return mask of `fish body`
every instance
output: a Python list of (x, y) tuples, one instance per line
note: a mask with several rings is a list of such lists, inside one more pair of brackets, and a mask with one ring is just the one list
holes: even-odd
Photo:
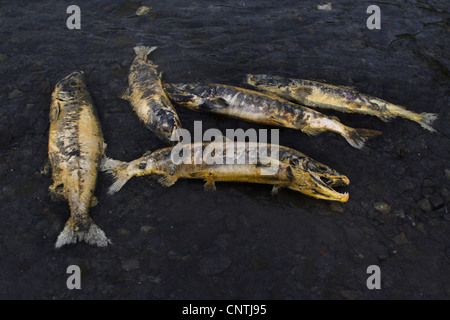
[(331, 131), (340, 134), (355, 148), (362, 148), (367, 138), (381, 133), (380, 132), (366, 129), (357, 129), (346, 126), (337, 119), (323, 114), (307, 107), (303, 107), (272, 94), (267, 94), (252, 90), (220, 84), (165, 84), (166, 91), (172, 100), (192, 110), (203, 112), (208, 112), (220, 114), (256, 123), (297, 129), (312, 136), (325, 131)]
[[(273, 193), (280, 188), (288, 188), (316, 198), (344, 202), (348, 200), (349, 194), (336, 192), (332, 187), (349, 185), (349, 181), (347, 177), (293, 149), (276, 145), (239, 142), (231, 142), (231, 147), (228, 143), (216, 142), (203, 143), (183, 144), (158, 150), (147, 154), (140, 158), (127, 163), (116, 160), (105, 158), (101, 166), (101, 171), (107, 171), (114, 176), (115, 181), (108, 190), (110, 194), (117, 192), (131, 178), (135, 176), (149, 175), (159, 177), (158, 181), (165, 186), (171, 186), (179, 179), (201, 179), (205, 181), (205, 190), (215, 190), (215, 181), (244, 182), (274, 185)], [(174, 161), (173, 155), (179, 152), (178, 146), (184, 146), (183, 152), (187, 152), (189, 161), (180, 162)], [(235, 159), (230, 162), (230, 153)], [(202, 159), (197, 158), (199, 154), (203, 154)], [(195, 156), (199, 161), (195, 162)]]
[(410, 111), (403, 107), (372, 96), (361, 93), (350, 87), (331, 85), (315, 81), (267, 75), (253, 75), (249, 74), (246, 79), (246, 83), (264, 92), (270, 92), (286, 99), (310, 107), (331, 109), (342, 112), (363, 114), (377, 117), (384, 121), (389, 121), (398, 116), (417, 122), (424, 128), (433, 132), (436, 130), (430, 125), (437, 119), (437, 115), (432, 113), (417, 113)]
[(70, 209), (71, 215), (64, 228), (58, 237), (56, 244), (57, 248), (67, 244), (83, 240), (90, 244), (94, 244), (98, 246), (106, 246), (110, 241), (106, 238), (105, 234), (93, 221), (88, 212), (90, 207), (96, 203), (94, 193), (100, 160), (104, 153), (106, 147), (97, 115), (91, 98), (86, 86), (83, 72), (73, 72), (58, 82), (52, 94), (50, 110), (50, 124), (48, 150), (49, 160), (52, 170), (53, 183), (49, 189), (54, 197), (67, 199)]
[[(129, 85), (123, 94), (122, 98), (129, 101), (141, 122), (161, 139), (167, 143), (172, 144), (178, 140), (176, 129), (181, 128), (181, 124), (175, 109), (166, 94), (162, 86), (161, 75), (157, 69), (157, 65), (147, 58), (150, 53), (158, 47), (154, 47), (136, 46), (134, 49), (136, 56), (130, 68), (128, 79)], [(175, 141), (171, 140), (173, 134)]]

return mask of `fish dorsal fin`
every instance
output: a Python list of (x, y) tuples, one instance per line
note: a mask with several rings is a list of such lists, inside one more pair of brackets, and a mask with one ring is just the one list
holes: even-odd
[(130, 87), (127, 87), (123, 92), (120, 97), (120, 98), (125, 100), (129, 100), (131, 96), (131, 92)]
[(204, 185), (204, 190), (209, 192), (213, 191), (217, 191), (216, 190), (215, 182), (214, 181), (210, 179), (206, 179), (206, 181)]
[(58, 119), (60, 111), (60, 106), (59, 102), (55, 101), (52, 105), (50, 113), (50, 121), (56, 121)]
[(179, 179), (173, 176), (165, 175), (158, 179), (158, 182), (162, 185), (166, 187), (169, 187), (173, 185)]

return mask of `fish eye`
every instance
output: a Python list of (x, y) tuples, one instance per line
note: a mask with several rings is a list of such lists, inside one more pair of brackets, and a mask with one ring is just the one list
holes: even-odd
[(77, 82), (75, 80), (71, 80), (69, 83), (70, 86), (73, 87), (77, 86)]

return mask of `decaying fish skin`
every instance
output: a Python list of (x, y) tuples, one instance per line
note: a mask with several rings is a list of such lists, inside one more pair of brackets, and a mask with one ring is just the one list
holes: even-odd
[(378, 131), (365, 129), (356, 129), (343, 125), (337, 118), (329, 117), (312, 109), (300, 106), (272, 94), (265, 94), (257, 91), (231, 86), (219, 84), (164, 84), (167, 93), (172, 100), (192, 110), (215, 113), (257, 123), (297, 129), (310, 135), (315, 135), (325, 131), (331, 131), (339, 134), (345, 138), (349, 144), (358, 149), (363, 147), (366, 140), (371, 137), (382, 133)]
[(65, 226), (64, 230), (59, 235), (55, 246), (58, 248), (66, 244), (75, 243), (83, 240), (88, 243), (102, 247), (107, 246), (110, 241), (105, 234), (93, 221), (88, 213), (90, 206), (95, 205), (96, 200), (94, 194), (100, 160), (103, 156), (106, 146), (104, 142), (100, 125), (91, 97), (86, 88), (84, 74), (81, 70), (70, 74), (58, 82), (52, 94), (50, 110), (50, 125), (48, 151), (52, 172), (53, 183), (49, 188), (53, 196), (67, 199), (71, 211), (71, 215)]
[(375, 97), (360, 93), (353, 88), (348, 87), (331, 85), (315, 81), (267, 75), (257, 75), (247, 74), (246, 83), (260, 90), (276, 94), (284, 98), (310, 107), (332, 109), (342, 112), (363, 114), (375, 116), (384, 121), (389, 121), (398, 116), (417, 122), (424, 128), (432, 132), (437, 131), (430, 125), (438, 118), (437, 114), (429, 113), (423, 113), (419, 114), (408, 110), (401, 106), (396, 105)]
[[(165, 142), (172, 144), (178, 140), (177, 129), (181, 128), (181, 124), (175, 109), (162, 87), (161, 76), (157, 69), (157, 65), (147, 58), (150, 53), (158, 47), (154, 47), (136, 46), (134, 49), (136, 56), (130, 68), (128, 79), (129, 85), (123, 94), (122, 98), (129, 101), (139, 118), (144, 124), (149, 129)], [(173, 133), (175, 141), (170, 141)]]
[[(244, 182), (274, 185), (273, 193), (282, 188), (288, 188), (316, 198), (342, 202), (348, 201), (349, 193), (338, 193), (333, 187), (348, 185), (350, 181), (347, 177), (293, 149), (282, 146), (265, 144), (266, 148), (261, 148), (261, 144), (255, 143), (236, 142), (230, 146), (221, 142), (205, 142), (199, 143), (185, 144), (190, 151), (190, 161), (175, 164), (171, 155), (175, 147), (170, 147), (147, 153), (142, 157), (128, 163), (107, 158), (102, 161), (101, 170), (107, 171), (113, 175), (115, 181), (109, 189), (109, 194), (113, 194), (120, 190), (129, 179), (135, 176), (149, 175), (160, 177), (158, 181), (165, 186), (172, 186), (179, 178), (196, 179), (204, 179), (206, 190), (215, 190), (215, 181)], [(263, 165), (258, 161), (254, 162), (248, 161), (241, 162), (237, 160), (231, 163), (227, 159), (227, 148), (232, 148), (235, 159), (243, 157), (248, 160), (251, 152), (255, 153), (258, 159), (264, 159)], [(197, 165), (194, 161), (195, 149), (201, 147), (203, 156)], [(223, 159), (220, 161), (211, 161), (211, 157)], [(269, 175), (263, 170), (272, 170)]]

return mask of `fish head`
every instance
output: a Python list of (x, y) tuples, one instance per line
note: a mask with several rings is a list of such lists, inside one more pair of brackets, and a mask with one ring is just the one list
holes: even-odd
[(193, 83), (189, 84), (179, 83), (173, 84), (165, 84), (165, 92), (169, 95), (170, 99), (176, 103), (181, 104), (194, 108), (204, 103), (204, 99), (200, 96), (200, 92), (204, 91), (204, 88), (208, 87), (200, 84)]
[(60, 101), (68, 101), (75, 100), (83, 96), (84, 96), (86, 88), (85, 83), (85, 76), (83, 71), (75, 71), (68, 75), (62, 79), (56, 84), (52, 97)]
[(246, 77), (246, 83), (254, 87), (263, 88), (268, 88), (277, 87), (281, 86), (286, 85), (285, 80), (283, 80), (283, 78), (276, 76), (261, 74), (247, 74)]
[(178, 129), (181, 129), (181, 124), (179, 119), (175, 112), (168, 110), (161, 110), (155, 114), (158, 120), (151, 124), (149, 128), (154, 132), (155, 132), (157, 136), (163, 140), (167, 141), (170, 145), (178, 142), (180, 138), (180, 134)]
[(340, 193), (333, 188), (336, 187), (347, 186), (350, 182), (348, 178), (335, 170), (319, 162), (307, 157), (303, 158), (294, 158), (289, 160), (297, 182), (299, 182), (298, 191), (313, 197), (327, 200), (343, 202), (347, 202), (349, 197), (348, 193)]

